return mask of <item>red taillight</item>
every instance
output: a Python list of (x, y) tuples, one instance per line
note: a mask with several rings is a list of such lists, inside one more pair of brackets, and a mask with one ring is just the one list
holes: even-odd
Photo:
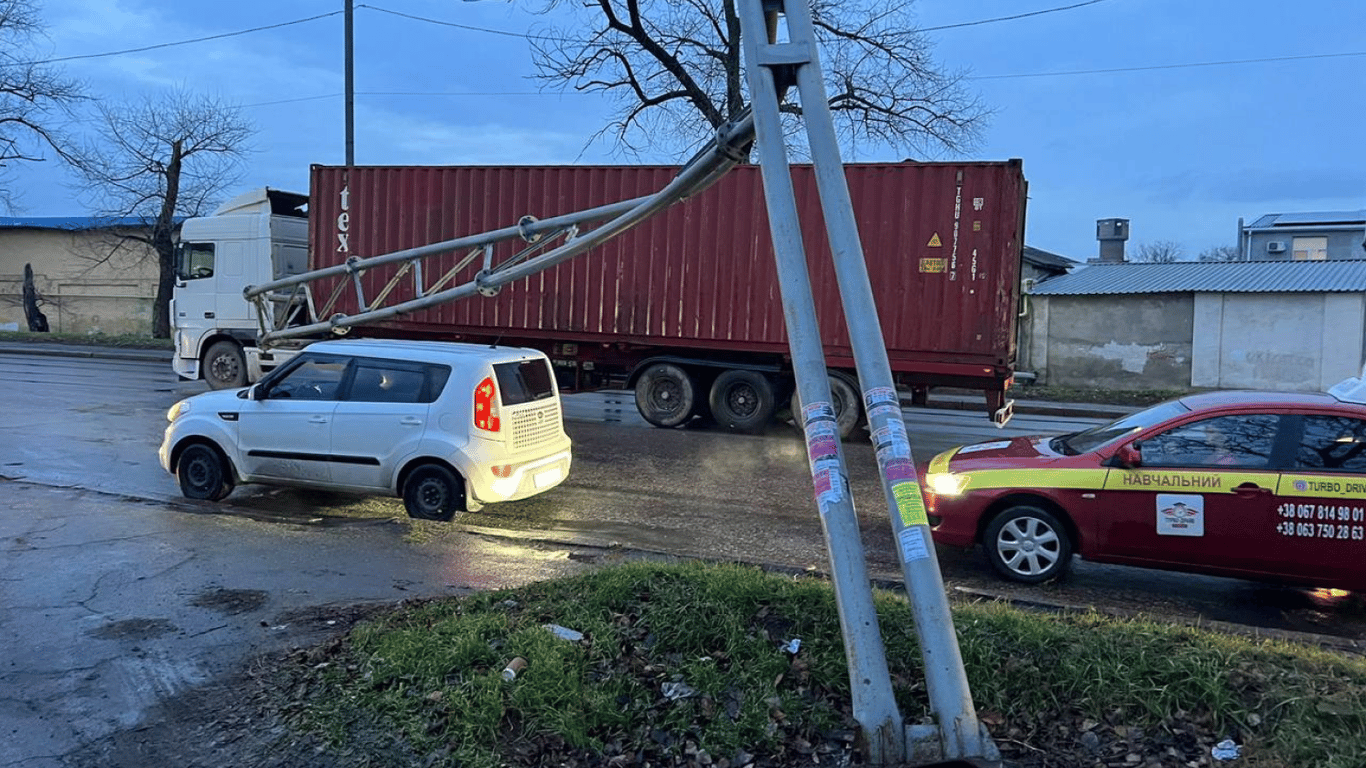
[(476, 428), (492, 432), (500, 432), (500, 419), (496, 386), (491, 377), (486, 377), (476, 388), (474, 394), (474, 424)]

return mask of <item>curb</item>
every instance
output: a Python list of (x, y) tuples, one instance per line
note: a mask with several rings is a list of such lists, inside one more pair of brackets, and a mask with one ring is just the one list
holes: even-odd
[(69, 357), (153, 361), (163, 361), (169, 364), (173, 357), (172, 350), (160, 350), (59, 344), (55, 343), (28, 343), (0, 343), (0, 353), (33, 355), (40, 356)]

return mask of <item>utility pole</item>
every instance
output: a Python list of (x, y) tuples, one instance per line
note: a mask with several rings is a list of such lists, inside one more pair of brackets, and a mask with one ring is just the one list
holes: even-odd
[(344, 40), (345, 140), (345, 165), (350, 167), (355, 165), (354, 148), (354, 115), (353, 22), (353, 0), (344, 0)]

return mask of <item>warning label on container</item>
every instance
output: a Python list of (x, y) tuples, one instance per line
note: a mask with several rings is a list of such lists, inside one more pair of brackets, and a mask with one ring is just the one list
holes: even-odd
[(919, 272), (924, 273), (942, 273), (946, 271), (947, 265), (946, 259), (942, 258), (921, 258), (919, 265)]
[(942, 242), (937, 232), (932, 235), (927, 244), (928, 247), (942, 247)]

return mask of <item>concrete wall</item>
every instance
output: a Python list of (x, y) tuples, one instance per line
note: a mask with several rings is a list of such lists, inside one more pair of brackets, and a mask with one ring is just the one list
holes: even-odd
[[(1366, 240), (1366, 228), (1357, 227), (1331, 230), (1316, 230), (1309, 228), (1279, 231), (1257, 231), (1250, 234), (1248, 260), (1291, 260), (1293, 256), (1292, 250), (1295, 237), (1327, 237), (1327, 260), (1349, 259), (1353, 260), (1366, 258), (1366, 249), (1363, 249), (1363, 240)], [(1283, 243), (1285, 250), (1277, 253), (1267, 251), (1267, 244), (1272, 241)]]
[(1361, 372), (1366, 341), (1366, 297), (1361, 294), (1328, 293), (1320, 294), (1196, 294), (1191, 385), (1199, 387), (1273, 389), (1320, 391)]
[(1059, 386), (1123, 389), (1163, 389), (1188, 387), (1191, 381), (1193, 298), (1190, 294), (1163, 294), (1136, 296), (1030, 296), (1028, 313), (1022, 321), (1030, 330), (1021, 358), (1038, 377), (1038, 383)]
[(22, 302), (23, 265), (32, 263), (36, 286), (46, 301), (41, 307), (53, 332), (150, 335), (158, 271), (155, 259), (148, 250), (140, 246), (101, 261), (109, 252), (109, 232), (14, 228), (0, 229), (0, 329), (27, 329)]

